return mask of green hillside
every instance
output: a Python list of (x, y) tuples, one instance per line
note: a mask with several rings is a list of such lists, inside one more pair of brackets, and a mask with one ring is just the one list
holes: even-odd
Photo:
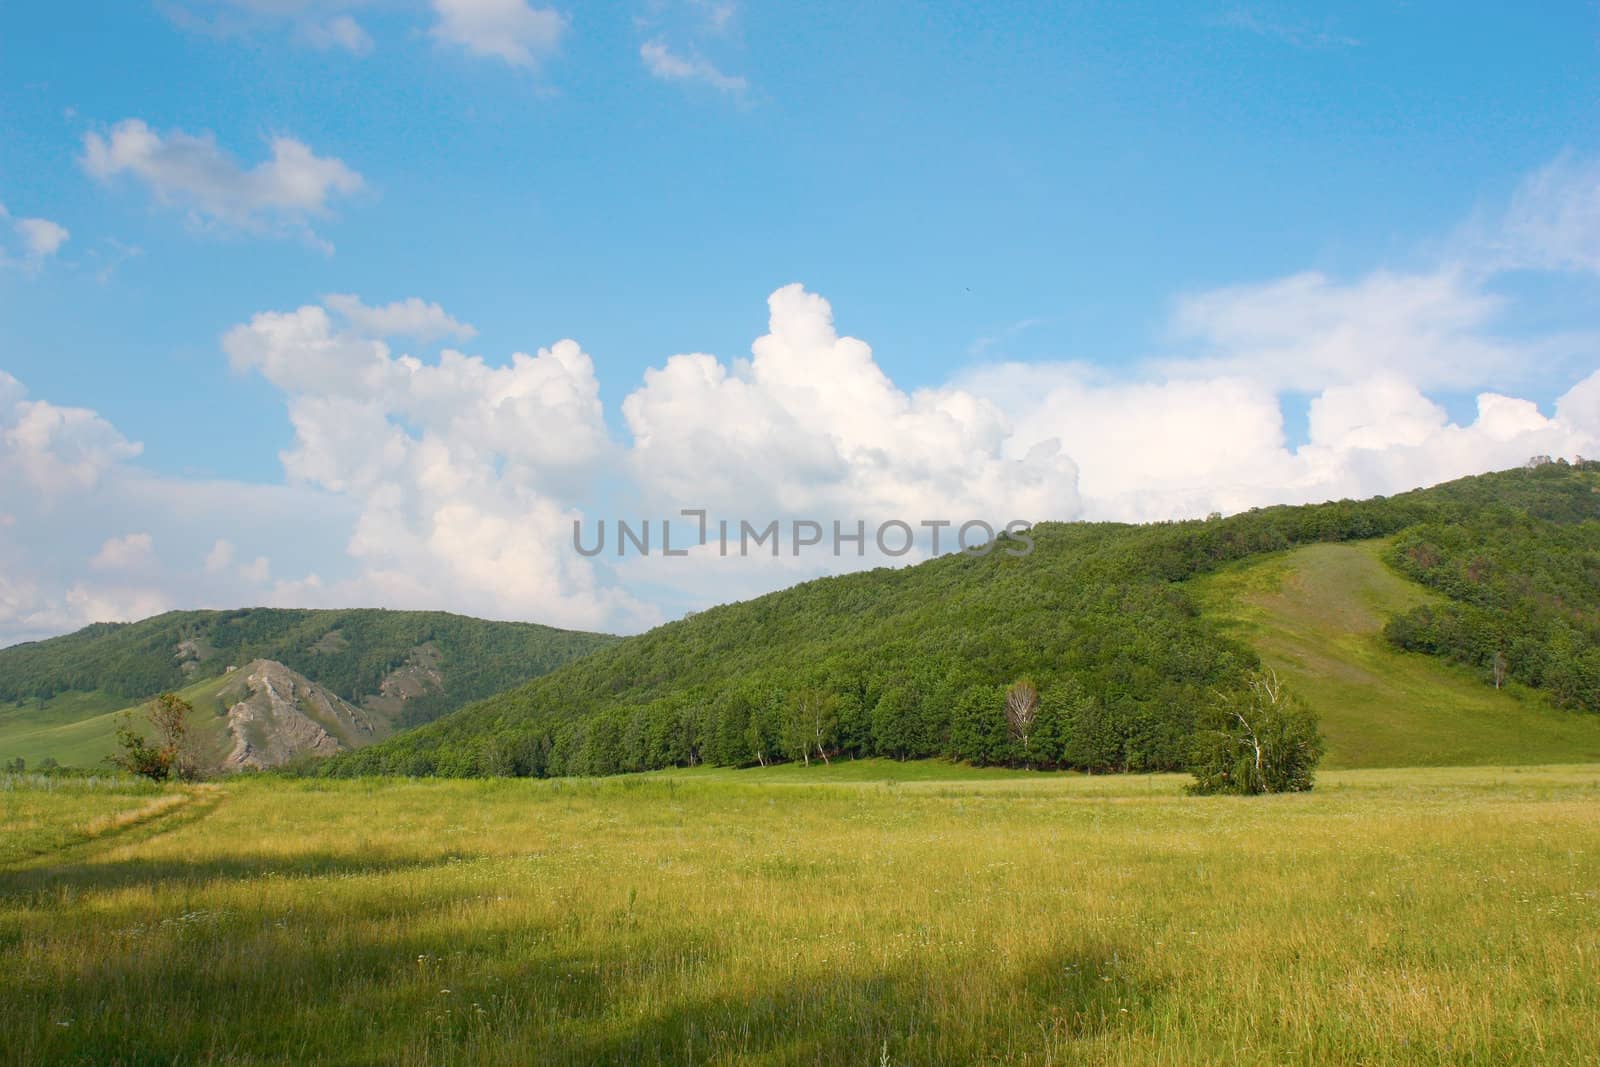
[(184, 692), (206, 716), (216, 717), (226, 671), (256, 659), (276, 660), (369, 712), (389, 730), (410, 728), (616, 642), (615, 637), (514, 622), (493, 622), (443, 613), (372, 610), (258, 610), (173, 612), (131, 624), (97, 624), (63, 637), (0, 649), (0, 759), (24, 758), (31, 766), (48, 757), (68, 766), (94, 765), (113, 749), (116, 713), (169, 689)]
[(1403, 577), (1384, 563), (1388, 541), (1313, 545), (1231, 567), (1195, 582), (1195, 592), (1206, 612), (1235, 622), (1227, 632), (1247, 643), (1318, 713), (1327, 743), (1326, 767), (1512, 764), (1600, 761), (1600, 715), (1575, 713), (1555, 707), (1547, 695), (1515, 682), (1497, 691), (1485, 670), (1403, 651), (1382, 635), (1388, 620), (1423, 606), (1439, 610), (1448, 601)]
[[(1466, 577), (1417, 576), (1438, 590), (1431, 603), (1474, 608), (1447, 619), (1413, 617), (1429, 595), (1385, 571), (1370, 549), (1352, 549), (1364, 570), (1355, 590), (1336, 574), (1320, 585), (1308, 613), (1328, 612), (1325, 632), (1303, 634), (1308, 689), (1327, 706), (1360, 667), (1383, 683), (1370, 693), (1345, 693), (1352, 707), (1330, 713), (1337, 761), (1353, 765), (1441, 762), (1595, 758), (1591, 717), (1600, 708), (1600, 465), (1559, 463), (1474, 477), (1389, 498), (1253, 510), (1227, 519), (1146, 525), (1042, 524), (1032, 530), (1034, 551), (1006, 542), (983, 558), (953, 554), (918, 565), (819, 580), (660, 627), (419, 729), (325, 764), (328, 774), (556, 775), (613, 773), (702, 764), (745, 766), (824, 757), (952, 758), (974, 764), (1077, 768), (1096, 772), (1173, 770), (1185, 765), (1197, 709), (1236, 686), (1261, 655), (1288, 663), (1293, 613), (1242, 624), (1218, 601), (1226, 567), (1293, 549), (1422, 533), (1428, 543), (1412, 563)], [(1025, 744), (1008, 727), (1003, 706), (1006, 687), (1027, 677), (1039, 688), (1039, 713)], [(1567, 710), (1517, 689), (1495, 696), (1477, 662), (1510, 654), (1525, 681)], [(1499, 708), (1520, 704), (1540, 727), (1530, 736), (1502, 724)], [(1264, 585), (1264, 574), (1232, 576), (1235, 583)], [(1403, 609), (1411, 625), (1389, 625)]]
[[(22, 757), (28, 766), (36, 767), (48, 757), (67, 767), (96, 767), (115, 749), (115, 730), (122, 711), (141, 712), (141, 705), (130, 705), (79, 717), (70, 713), (72, 708), (86, 706), (89, 702), (49, 701), (44, 709), (26, 708), (19, 713), (0, 709), (0, 751), (8, 758)], [(231, 683), (226, 677), (208, 678), (177, 691), (195, 707), (189, 721), (191, 734), (197, 743), (196, 754), (207, 767), (215, 764), (227, 750), (221, 726), (227, 705), (222, 695)], [(142, 718), (135, 724), (143, 728)]]

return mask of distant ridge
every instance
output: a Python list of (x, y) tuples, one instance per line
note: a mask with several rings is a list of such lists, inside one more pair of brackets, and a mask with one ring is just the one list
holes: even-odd
[(129, 624), (97, 623), (69, 635), (0, 649), (0, 758), (82, 765), (98, 762), (114, 744), (114, 713), (165, 691), (180, 691), (211, 713), (224, 714), (229, 704), (220, 681), (255, 661), (271, 661), (359, 712), (377, 739), (425, 723), (462, 705), (520, 683), (615, 642), (618, 638), (526, 623), (486, 621), (442, 612), (389, 611), (380, 609), (314, 610), (252, 608), (229, 611), (174, 611)]

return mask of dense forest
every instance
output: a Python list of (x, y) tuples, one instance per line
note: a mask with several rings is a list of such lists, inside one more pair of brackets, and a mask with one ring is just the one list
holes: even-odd
[(383, 680), (398, 668), (415, 663), (437, 670), (440, 684), (408, 701), (398, 726), (418, 725), (469, 702), (511, 687), (618, 640), (614, 637), (513, 622), (493, 622), (444, 613), (376, 610), (295, 610), (252, 608), (229, 611), (171, 612), (131, 624), (99, 623), (62, 637), (0, 649), (0, 701), (45, 700), (68, 691), (100, 691), (133, 702), (207, 678), (258, 658), (278, 661), (354, 703), (378, 691)]
[[(1449, 598), (1448, 607), (1397, 619), (1390, 638), (1408, 647), (1482, 664), (1502, 647), (1516, 677), (1576, 707), (1596, 711), (1595, 617), (1600, 605), (1600, 463), (1549, 463), (1462, 480), (1389, 498), (1258, 509), (1224, 519), (1143, 525), (1040, 524), (1030, 556), (951, 554), (911, 567), (821, 579), (747, 602), (718, 607), (632, 638), (427, 726), (320, 765), (324, 774), (556, 775), (612, 773), (702, 763), (734, 765), (875, 755), (904, 758), (941, 755), (970, 761), (1106, 771), (1166, 770), (1185, 766), (1200, 710), (1244, 685), (1257, 658), (1205, 618), (1183, 582), (1232, 561), (1304, 544), (1396, 535), (1394, 563)], [(1038, 698), (1026, 724), (1007, 712), (1007, 693), (1024, 678)]]
[(1387, 623), (1385, 635), (1400, 648), (1441, 655), (1482, 669), (1498, 685), (1510, 678), (1544, 690), (1563, 706), (1600, 712), (1600, 555), (1593, 523), (1558, 527), (1512, 509), (1497, 507), (1448, 523), (1432, 522), (1406, 530), (1397, 537), (1388, 558), (1394, 568), (1450, 598), (1444, 605), (1420, 607)]

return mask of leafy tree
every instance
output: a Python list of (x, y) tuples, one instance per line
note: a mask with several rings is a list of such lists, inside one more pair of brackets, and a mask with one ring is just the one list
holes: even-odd
[(1221, 694), (1202, 716), (1194, 738), (1191, 768), (1195, 781), (1189, 789), (1196, 794), (1254, 794), (1307, 791), (1312, 788), (1314, 771), (1324, 748), (1314, 715), (1286, 691), (1276, 674), (1269, 669), (1251, 672), (1243, 690)]
[(108, 758), (108, 762), (130, 772), (159, 782), (174, 776), (184, 781), (195, 781), (200, 775), (199, 763), (195, 756), (188, 729), (188, 718), (193, 710), (192, 705), (175, 693), (167, 691), (146, 705), (146, 716), (155, 733), (156, 741), (152, 743), (134, 728), (129, 713), (119, 717), (116, 732), (119, 751)]
[(128, 772), (148, 778), (154, 781), (165, 781), (172, 771), (169, 754), (149, 743), (145, 736), (134, 729), (131, 714), (125, 711), (118, 719), (116, 730), (118, 751), (107, 758), (107, 762)]
[(1124, 755), (1123, 732), (1117, 717), (1102, 702), (1088, 697), (1079, 701), (1067, 711), (1067, 739), (1063, 747), (1062, 760), (1066, 765), (1093, 773), (1108, 773), (1123, 770), (1126, 763)]
[(918, 750), (918, 706), (914, 695), (905, 685), (895, 684), (887, 688), (879, 698), (872, 715), (873, 748), (876, 753), (898, 759), (908, 759)]

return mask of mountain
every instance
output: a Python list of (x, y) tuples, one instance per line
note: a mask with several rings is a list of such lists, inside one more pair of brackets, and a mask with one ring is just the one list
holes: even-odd
[[(221, 716), (246, 695), (236, 692), (241, 670), (267, 660), (321, 693), (313, 703), (335, 710), (325, 724), (346, 748), (420, 725), (461, 706), (537, 676), (616, 641), (615, 637), (514, 622), (493, 622), (444, 613), (375, 610), (253, 610), (172, 612), (131, 624), (96, 624), (62, 637), (0, 649), (0, 758), (23, 758), (32, 765), (48, 757), (66, 765), (92, 766), (112, 751), (117, 712), (138, 707), (160, 691), (179, 691), (208, 716)], [(354, 709), (370, 729), (340, 733), (340, 704)], [(207, 742), (224, 743), (204, 718)], [(213, 761), (220, 762), (226, 751), (213, 751)]]
[[(630, 639), (411, 732), (326, 762), (324, 774), (601, 774), (704, 762), (735, 766), (819, 755), (925, 757), (1127, 772), (1182, 767), (1198, 709), (1263, 661), (1282, 664), (1329, 723), (1332, 762), (1394, 765), (1416, 756), (1403, 739), (1419, 714), (1448, 741), (1452, 714), (1501, 725), (1436, 747), (1437, 759), (1513, 763), (1526, 755), (1505, 739), (1530, 731), (1538, 758), (1595, 758), (1600, 707), (1600, 462), (1542, 462), (1386, 498), (1256, 510), (1226, 518), (1145, 525), (1044, 523), (1032, 529), (1034, 551), (947, 555), (918, 565), (817, 580), (751, 601), (715, 608)], [(1319, 545), (1353, 545), (1359, 554), (1340, 561), (1357, 572), (1271, 600), (1271, 584), (1309, 562), (1295, 553)], [(1006, 723), (1003, 694), (1022, 677), (1037, 684), (1040, 709), (1024, 756)], [(1385, 729), (1364, 741), (1360, 721), (1339, 731), (1340, 693), (1357, 695), (1360, 716), (1389, 700)], [(1475, 698), (1419, 707), (1412, 698), (1431, 689)], [(1294, 648), (1285, 636), (1306, 616), (1323, 621)], [(1266, 590), (1265, 607), (1244, 595)]]

